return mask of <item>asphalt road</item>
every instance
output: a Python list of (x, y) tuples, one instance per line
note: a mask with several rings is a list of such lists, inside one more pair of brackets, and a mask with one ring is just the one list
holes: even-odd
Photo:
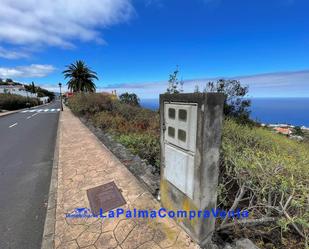
[(48, 196), (57, 130), (59, 115), (60, 102), (50, 104), (33, 109), (26, 112), (20, 112), (6, 116), (0, 117), (0, 249), (36, 249), (41, 247), (41, 243), (46, 213), (46, 207)]

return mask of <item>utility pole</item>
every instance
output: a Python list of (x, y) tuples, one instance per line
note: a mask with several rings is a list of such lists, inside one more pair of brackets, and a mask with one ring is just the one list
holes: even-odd
[(63, 106), (62, 99), (62, 95), (61, 88), (62, 84), (60, 83), (59, 82), (60, 93), (60, 97), (61, 107), (61, 111), (63, 111)]

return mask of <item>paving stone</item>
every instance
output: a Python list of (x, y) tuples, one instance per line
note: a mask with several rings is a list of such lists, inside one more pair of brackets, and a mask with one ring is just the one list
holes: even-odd
[(136, 225), (135, 227), (129, 235), (121, 245), (122, 248), (125, 249), (129, 249), (136, 248), (141, 245), (148, 241), (152, 240), (154, 236), (155, 230), (146, 224), (147, 225)]
[(77, 242), (80, 247), (84, 247), (89, 246), (94, 244), (100, 235), (99, 233), (89, 232), (88, 230), (84, 232), (77, 238)]
[(116, 248), (118, 244), (115, 238), (114, 237), (113, 232), (109, 232), (105, 233), (102, 233), (99, 238), (96, 242), (95, 245), (97, 249), (111, 249)]
[(102, 232), (101, 227), (101, 219), (99, 219), (90, 225), (89, 226), (87, 230), (89, 232), (98, 233), (100, 234)]
[(76, 241), (72, 240), (74, 241), (70, 241), (60, 245), (57, 249), (79, 249), (79, 246), (78, 246)]
[(136, 225), (134, 221), (132, 220), (124, 220), (120, 221), (114, 231), (114, 234), (117, 240), (120, 244), (125, 240), (128, 235), (133, 229)]
[(170, 246), (174, 245), (180, 232), (180, 229), (177, 227), (169, 227), (163, 223), (164, 224), (159, 224), (154, 237), (154, 241), (158, 244), (163, 248), (166, 248)]
[(117, 224), (121, 221), (121, 219), (117, 219), (103, 218), (102, 220), (101, 231), (104, 232), (112, 231), (116, 228)]
[(81, 248), (83, 249), (95, 249), (97, 248), (93, 245), (85, 247)]
[(180, 232), (177, 238), (176, 242), (173, 246), (172, 248), (174, 249), (183, 248), (194, 249), (201, 248), (195, 244), (191, 239), (184, 231), (180, 231)]
[(78, 226), (71, 227), (67, 227), (63, 235), (62, 239), (64, 242), (69, 241), (76, 239), (79, 235), (87, 229), (87, 227), (82, 225), (76, 225)]
[[(55, 248), (66, 249), (76, 248), (101, 249), (115, 248), (120, 249), (146, 249), (150, 248), (158, 249), (159, 245), (164, 246), (170, 246), (178, 249), (187, 248), (193, 248), (195, 244), (191, 242), (185, 237), (186, 233), (182, 232), (172, 219), (127, 219), (123, 216), (116, 218), (65, 218), (66, 213), (72, 212), (77, 208), (89, 208), (89, 202), (86, 194), (86, 190), (114, 180), (127, 202), (122, 208), (126, 210), (135, 208), (145, 210), (159, 209), (160, 205), (144, 187), (118, 159), (103, 145), (99, 141), (66, 107), (60, 118), (60, 133), (57, 200), (55, 234)], [(138, 165), (144, 163), (138, 158), (132, 157), (133, 162), (138, 161)], [(151, 168), (147, 169), (148, 174)]]
[(161, 249), (161, 247), (157, 245), (154, 241), (150, 241), (148, 242), (147, 242), (144, 244), (138, 247), (137, 249)]
[(56, 249), (57, 248), (60, 246), (61, 242), (60, 238), (58, 238), (60, 237), (55, 235), (54, 241), (54, 245)]

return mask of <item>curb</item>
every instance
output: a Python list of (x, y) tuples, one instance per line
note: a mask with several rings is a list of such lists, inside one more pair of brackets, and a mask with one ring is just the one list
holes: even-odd
[(57, 131), (57, 135), (54, 154), (53, 164), (49, 191), (48, 198), (48, 204), (47, 208), (43, 234), (42, 239), (41, 249), (53, 249), (54, 247), (55, 224), (56, 222), (57, 195), (58, 179), (58, 166), (59, 160), (60, 126), (60, 119), (62, 115), (61, 111), (60, 113), (58, 123)]
[[(24, 110), (28, 110), (28, 108), (22, 108), (24, 109), (20, 109), (12, 111), (5, 112), (1, 113), (0, 111), (0, 118), (4, 116), (10, 115)], [(44, 104), (37, 106), (31, 107), (30, 109), (41, 107), (47, 105), (51, 103), (46, 103), (48, 104)]]
[(0, 112), (0, 117), (6, 116), (12, 114), (16, 113), (25, 109), (19, 109), (21, 110), (9, 111), (1, 113)]

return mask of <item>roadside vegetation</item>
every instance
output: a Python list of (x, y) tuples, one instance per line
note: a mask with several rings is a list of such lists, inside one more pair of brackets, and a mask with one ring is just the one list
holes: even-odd
[[(233, 118), (225, 118), (220, 163), (221, 170), (218, 201), (218, 207), (226, 210), (240, 208), (250, 210), (250, 218), (245, 224), (237, 225), (233, 220), (225, 220), (221, 224), (217, 224), (218, 234), (227, 233), (231, 236), (240, 237), (245, 234), (256, 241), (259, 246), (272, 248), (303, 248), (308, 239), (309, 229), (308, 195), (309, 191), (309, 144), (290, 140), (283, 136), (278, 135), (264, 128), (241, 123)], [(159, 171), (160, 160), (159, 133), (159, 113), (144, 109), (121, 101), (102, 94), (81, 94), (76, 95), (68, 100), (68, 105), (76, 115), (85, 117), (96, 126), (113, 135), (115, 139), (124, 145), (134, 153), (145, 159)]]
[(30, 93), (37, 94), (38, 98), (31, 97), (27, 97), (15, 94), (7, 93), (1, 93), (0, 96), (0, 111), (4, 110), (8, 110), (8, 111), (31, 107), (41, 104), (39, 100), (40, 97), (49, 97), (50, 101), (54, 99), (55, 98), (55, 94), (45, 89), (35, 85), (34, 82), (28, 85), (22, 84), (18, 82), (13, 81), (12, 79), (8, 79), (4, 80), (0, 78), (0, 85), (8, 86), (18, 86), (23, 87), (26, 91)]
[(34, 84), (34, 82), (30, 83), (32, 84), (26, 85), (25, 86), (25, 90), (32, 93), (37, 94), (38, 97), (49, 97), (50, 101), (52, 101), (55, 97), (55, 96), (54, 92), (49, 91)]
[(135, 104), (135, 99), (132, 105), (125, 103), (123, 99), (119, 100), (103, 94), (84, 94), (82, 93), (68, 99), (68, 104), (71, 109), (76, 115), (85, 117), (96, 126), (108, 132), (114, 136), (114, 138), (131, 150), (133, 153), (138, 154), (141, 158), (145, 159), (159, 171), (159, 160), (160, 156), (159, 135), (160, 130), (159, 123), (159, 116), (157, 112), (141, 108)]
[(11, 110), (16, 110), (24, 108), (31, 107), (39, 105), (39, 100), (36, 98), (29, 98), (18, 95), (12, 94), (0, 94), (0, 111), (2, 110), (13, 111)]
[[(220, 80), (206, 84), (204, 92), (221, 92), (227, 95), (224, 108), (225, 116), (220, 157), (220, 174), (218, 190), (218, 208), (225, 210), (248, 210), (250, 215), (248, 219), (240, 221), (227, 219), (217, 222), (217, 236), (222, 239), (229, 240), (236, 238), (249, 237), (261, 248), (308, 248), (309, 230), (309, 143), (289, 139), (271, 131), (250, 120), (248, 108), (251, 104), (245, 97), (248, 91), (247, 87), (241, 85), (239, 81), (231, 80)], [(107, 132), (134, 153), (146, 160), (160, 172), (160, 136), (159, 113), (154, 111), (141, 108), (138, 97), (133, 93), (124, 93), (117, 99), (111, 95), (90, 93), (77, 93), (68, 100), (67, 104), (76, 115), (85, 118), (95, 126)], [(182, 92), (182, 82), (177, 79), (178, 67), (170, 76), (167, 93), (176, 94)]]

